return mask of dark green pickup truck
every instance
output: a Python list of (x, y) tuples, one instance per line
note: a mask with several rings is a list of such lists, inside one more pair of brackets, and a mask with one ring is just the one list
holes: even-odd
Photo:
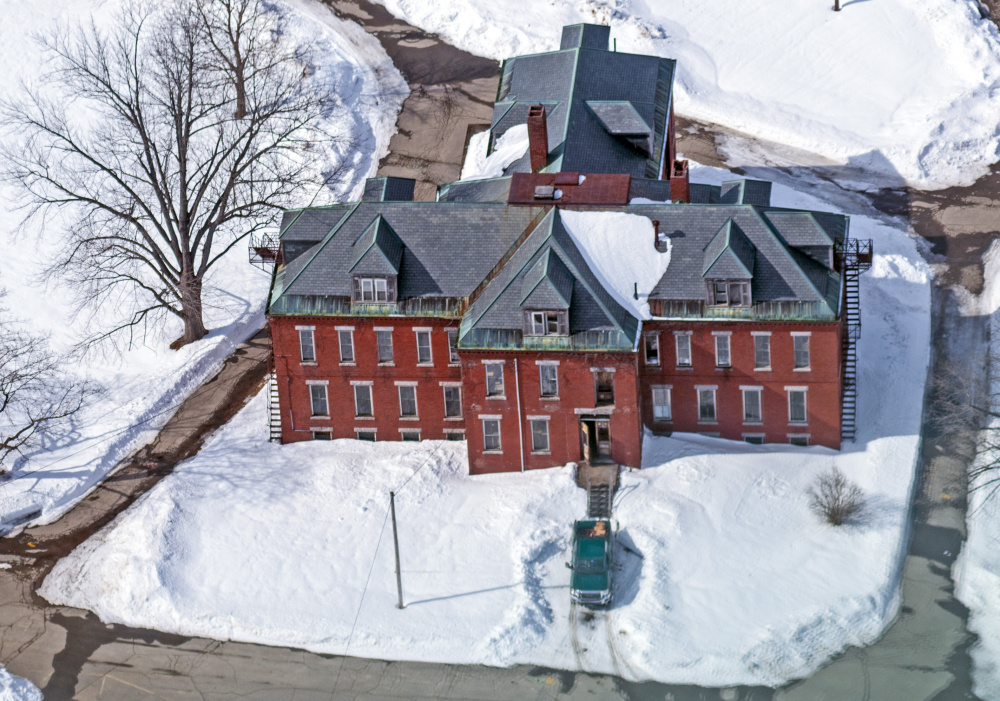
[(611, 571), (612, 557), (612, 539), (611, 526), (609, 520), (587, 520), (575, 522), (572, 552), (571, 599), (577, 603), (600, 606), (609, 604), (611, 599), (612, 575)]

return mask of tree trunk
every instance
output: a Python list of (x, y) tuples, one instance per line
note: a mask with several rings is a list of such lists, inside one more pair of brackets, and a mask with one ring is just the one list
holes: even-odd
[(236, 107), (235, 118), (239, 120), (245, 119), (247, 115), (247, 105), (245, 75), (245, 67), (242, 60), (238, 60), (235, 73), (235, 85), (237, 96), (237, 103)]
[(182, 273), (180, 289), (181, 293), (182, 316), (184, 321), (184, 332), (182, 336), (171, 343), (171, 349), (177, 349), (188, 344), (199, 340), (208, 334), (203, 322), (202, 305), (202, 280), (189, 273)]

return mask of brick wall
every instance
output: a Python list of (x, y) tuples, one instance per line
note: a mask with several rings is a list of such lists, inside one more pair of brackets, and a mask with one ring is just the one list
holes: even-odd
[[(580, 422), (582, 417), (605, 411), (610, 424), (613, 461), (638, 468), (641, 463), (641, 424), (638, 402), (636, 356), (632, 354), (503, 352), (462, 351), (463, 396), (470, 460), (470, 473), (520, 471), (522, 454), (525, 469), (544, 468), (581, 460)], [(597, 410), (593, 368), (612, 369), (614, 378), (614, 410)], [(504, 398), (487, 398), (485, 360), (504, 361)], [(550, 450), (545, 454), (532, 454), (530, 417), (548, 418)], [(484, 453), (482, 417), (500, 417), (502, 453)], [(558, 399), (542, 398), (539, 363), (557, 363)], [(521, 434), (518, 430), (517, 387), (520, 391)]]
[[(457, 328), (457, 320), (392, 317), (383, 318), (271, 317), (270, 322), (279, 388), (283, 443), (312, 439), (312, 430), (331, 431), (333, 438), (355, 438), (357, 429), (376, 430), (377, 440), (401, 440), (401, 430), (419, 430), (421, 439), (444, 439), (446, 430), (465, 429), (465, 420), (445, 420), (442, 382), (460, 382), (462, 368), (449, 362), (447, 328)], [(354, 387), (351, 382), (371, 382), (374, 419), (355, 418)], [(418, 412), (417, 420), (400, 418), (399, 386), (395, 382), (415, 382)], [(312, 417), (308, 382), (326, 382), (330, 417)], [(375, 327), (393, 329), (393, 364), (379, 364)], [(301, 363), (298, 327), (314, 327), (316, 362)], [(431, 330), (432, 365), (417, 365), (416, 331), (419, 327)], [(341, 363), (337, 327), (353, 327), (354, 363)]]
[[(742, 440), (746, 434), (761, 435), (770, 443), (788, 443), (790, 435), (808, 436), (808, 443), (840, 449), (840, 349), (841, 329), (839, 323), (773, 323), (691, 321), (651, 321), (644, 324), (644, 334), (658, 333), (660, 342), (660, 366), (647, 365), (644, 346), (639, 357), (644, 423), (654, 430), (717, 433), (726, 439)], [(758, 424), (744, 422), (742, 387), (762, 387), (762, 422)], [(672, 421), (654, 421), (652, 390), (654, 385), (670, 386)], [(789, 418), (788, 387), (806, 388), (807, 421), (803, 423), (790, 423)], [(716, 387), (716, 421), (711, 423), (699, 421), (698, 387)], [(771, 366), (769, 370), (755, 369), (753, 333), (770, 333)], [(795, 370), (792, 333), (809, 333), (810, 368)], [(719, 368), (716, 364), (715, 336), (712, 332), (730, 333), (731, 368)], [(691, 367), (677, 367), (675, 332), (691, 334)]]

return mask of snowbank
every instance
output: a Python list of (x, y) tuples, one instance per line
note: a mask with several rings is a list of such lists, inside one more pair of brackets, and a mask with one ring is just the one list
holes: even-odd
[[(929, 343), (929, 272), (906, 232), (864, 217), (854, 217), (851, 234), (875, 239), (876, 263), (863, 279), (859, 437), (842, 452), (780, 445), (755, 446), (692, 435), (646, 439), (643, 470), (624, 474), (614, 516), (619, 525), (614, 607), (591, 618), (570, 608), (566, 568), (572, 520), (585, 514), (584, 493), (573, 485), (570, 467), (519, 474), (468, 477), (463, 443), (369, 443), (347, 441), (268, 444), (265, 400), (259, 395), (195, 457), (187, 461), (111, 524), (57, 564), (39, 591), (50, 602), (92, 609), (104, 620), (183, 634), (307, 648), (318, 652), (399, 659), (496, 665), (527, 664), (700, 685), (777, 684), (807, 674), (846, 646), (870, 644), (893, 618), (899, 605), (899, 572), (914, 472)], [(858, 523), (838, 529), (822, 525), (808, 509), (805, 491), (817, 475), (835, 465), (865, 490), (869, 507)], [(392, 547), (386, 519), (387, 491), (396, 489), (405, 609), (397, 611)], [(776, 205), (821, 206), (810, 196), (775, 187)], [(702, 180), (729, 175), (705, 169)]]
[[(269, 275), (248, 265), (245, 246), (238, 246), (227, 255), (206, 283), (217, 290), (206, 294), (206, 323), (213, 331), (203, 340), (174, 353), (166, 346), (181, 333), (178, 326), (124, 351), (121, 357), (89, 357), (80, 362), (80, 372), (101, 386), (105, 393), (84, 408), (71, 430), (15, 465), (16, 478), (0, 484), (0, 525), (40, 511), (33, 523), (51, 523), (87, 494), (125, 455), (150, 440), (192, 389), (213, 374), (236, 346), (263, 325), (263, 307)], [(274, 6), (288, 15), (288, 31), (297, 41), (313, 43), (323, 59), (317, 74), (334, 86), (343, 103), (329, 117), (333, 132), (349, 138), (333, 156), (350, 164), (338, 192), (330, 197), (359, 196), (365, 177), (372, 175), (388, 147), (397, 114), (408, 88), (377, 41), (354, 23), (341, 21), (315, 0), (283, 0)], [(68, 290), (55, 286), (47, 290), (36, 277), (59, 242), (34, 231), (15, 236), (19, 214), (0, 202), (0, 287), (9, 290), (5, 303), (37, 333), (51, 333), (54, 346), (64, 349), (78, 339), (84, 320), (72, 316)], [(122, 0), (112, 2), (56, 0), (45, 3), (7, 3), (7, 21), (0, 30), (0, 57), (6, 69), (0, 79), (0, 96), (14, 93), (20, 80), (37, 77), (42, 58), (30, 34), (50, 30), (58, 20), (86, 21), (93, 12), (98, 23), (107, 23)]]
[(529, 4), (513, 0), (378, 0), (392, 13), (473, 53), (498, 59), (557, 48), (561, 26), (583, 22), (609, 24), (619, 51), (654, 54), (677, 59), (676, 108), (681, 115), (711, 122), (857, 166), (866, 166), (927, 189), (971, 183), (999, 158), (1000, 136), (996, 115), (1000, 106), (1000, 35), (992, 21), (980, 17), (977, 3), (969, 0), (886, 0), (844, 3), (841, 13), (832, 12), (832, 2), (809, 0), (720, 0), (708, 10), (702, 0), (568, 0)]
[[(969, 493), (966, 521), (968, 536), (953, 567), (956, 597), (969, 609), (968, 629), (979, 637), (977, 641), (968, 651), (973, 661), (972, 677), (974, 694), (985, 701), (1000, 701), (1000, 548), (1000, 498), (990, 486), (980, 486)], [(968, 313), (990, 314), (990, 339), (1000, 339), (1000, 292), (996, 280), (1000, 263), (1000, 248), (994, 243), (984, 258), (986, 283), (983, 293), (977, 298), (969, 295), (967, 301)], [(1000, 409), (995, 402), (1000, 394), (1000, 377), (995, 376), (995, 361), (989, 361), (988, 370), (992, 371), (990, 390), (994, 399), (993, 411)], [(999, 457), (995, 451), (986, 450), (976, 458), (979, 463), (985, 464)], [(1000, 431), (1000, 420), (992, 419), (989, 431)], [(995, 356), (995, 345), (990, 352)]]
[(0, 701), (42, 701), (42, 695), (38, 688), (29, 681), (12, 675), (0, 665)]

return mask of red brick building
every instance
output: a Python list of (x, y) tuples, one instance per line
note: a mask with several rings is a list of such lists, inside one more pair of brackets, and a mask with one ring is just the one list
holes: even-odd
[[(453, 183), (440, 189), (437, 202), (413, 202), (413, 181), (384, 177), (368, 181), (362, 202), (285, 213), (267, 312), (273, 341), (275, 373), (271, 388), (272, 436), (284, 442), (337, 438), (372, 440), (467, 439), (471, 473), (514, 471), (585, 461), (641, 466), (643, 433), (696, 432), (737, 440), (838, 446), (853, 436), (855, 347), (859, 326), (856, 282), (870, 260), (870, 243), (852, 240), (846, 216), (772, 207), (769, 183), (743, 180), (711, 186), (688, 182), (686, 164), (674, 161), (671, 86), (674, 62), (607, 51), (607, 28), (566, 27), (560, 51), (505, 61), (490, 142), (514, 125), (529, 123), (529, 148), (500, 178)], [(656, 279), (637, 280), (651, 261), (659, 265)], [(586, 221), (596, 237), (566, 223)]]

